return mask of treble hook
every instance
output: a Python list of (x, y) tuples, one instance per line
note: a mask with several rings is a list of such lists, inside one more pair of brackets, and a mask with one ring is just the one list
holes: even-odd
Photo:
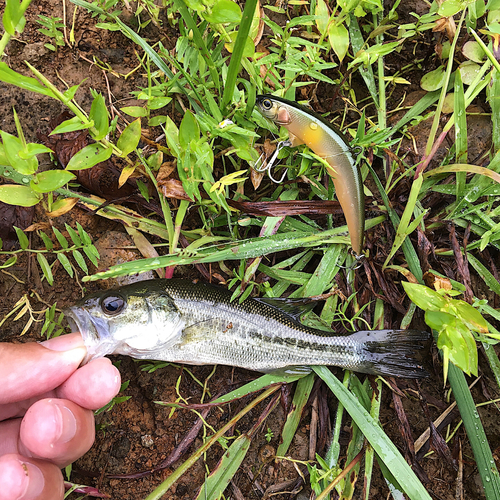
[(348, 266), (340, 265), (338, 265), (339, 268), (346, 269), (348, 272), (353, 271), (358, 269), (364, 265), (364, 260), (366, 259), (366, 255), (362, 254), (357, 254), (354, 252), (352, 252), (352, 256), (353, 256), (355, 260)]
[(359, 145), (355, 145), (357, 146), (351, 147), (349, 148), (351, 153), (356, 156), (358, 156), (363, 150), (363, 148)]
[(271, 169), (274, 165), (277, 159), (279, 152), (284, 148), (292, 145), (291, 140), (279, 141), (273, 154), (264, 166), (260, 166), (264, 163), (263, 156), (264, 158), (264, 153), (260, 156), (253, 168), (256, 172), (262, 173), (267, 171), (268, 176), (274, 183), (279, 184), (283, 181), (286, 175), (286, 168), (280, 180), (274, 178), (271, 173)]

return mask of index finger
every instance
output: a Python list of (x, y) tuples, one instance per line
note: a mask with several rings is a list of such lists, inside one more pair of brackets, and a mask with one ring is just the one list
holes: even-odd
[(52, 339), (45, 344), (33, 343), (20, 344), (0, 343), (0, 381), (2, 389), (0, 393), (0, 404), (16, 402), (21, 401), (51, 390), (59, 386), (78, 368), (86, 353), (80, 334), (71, 334)]

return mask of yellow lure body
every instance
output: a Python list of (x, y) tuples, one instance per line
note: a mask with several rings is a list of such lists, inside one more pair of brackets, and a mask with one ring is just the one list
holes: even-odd
[(360, 173), (352, 155), (349, 146), (339, 133), (325, 120), (315, 113), (294, 102), (268, 95), (257, 96), (256, 102), (260, 113), (278, 125), (285, 127), (289, 133), (292, 146), (303, 144), (307, 145), (314, 153), (326, 161), (329, 166), (328, 171), (333, 180), (337, 197), (345, 215), (352, 247), (356, 255), (361, 255), (364, 237), (364, 227), (365, 219), (363, 186)]

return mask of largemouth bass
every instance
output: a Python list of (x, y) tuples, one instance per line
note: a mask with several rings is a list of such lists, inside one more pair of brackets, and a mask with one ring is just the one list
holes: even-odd
[(240, 304), (230, 301), (231, 293), (225, 289), (206, 284), (193, 284), (187, 280), (171, 279), (158, 279), (140, 282), (113, 290), (89, 295), (65, 312), (73, 329), (81, 332), (88, 351), (85, 361), (110, 354), (124, 354), (139, 359), (150, 359), (191, 364), (223, 364), (264, 372), (292, 367), (316, 365), (333, 365), (364, 373), (415, 378), (423, 377), (427, 374), (412, 356), (420, 342), (428, 338), (428, 333), (415, 330), (394, 330), (360, 331), (347, 336), (340, 336), (305, 326), (298, 321), (297, 302), (291, 300), (248, 298)]
[(285, 127), (288, 131), (292, 147), (305, 144), (328, 164), (328, 172), (333, 180), (337, 197), (345, 215), (352, 246), (356, 255), (361, 256), (363, 245), (365, 221), (363, 185), (361, 175), (352, 155), (350, 148), (340, 132), (322, 117), (311, 110), (291, 101), (272, 95), (259, 95), (256, 99), (256, 106), (261, 114), (278, 125)]

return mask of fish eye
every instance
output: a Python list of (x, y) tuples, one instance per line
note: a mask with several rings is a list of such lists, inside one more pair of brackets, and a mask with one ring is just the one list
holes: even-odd
[(266, 98), (262, 102), (262, 106), (264, 110), (269, 110), (271, 109), (273, 105), (271, 100)]
[(103, 312), (107, 315), (112, 316), (117, 314), (121, 312), (124, 308), (126, 304), (125, 299), (119, 295), (115, 294), (116, 295), (108, 295), (104, 297), (101, 301), (101, 308)]

